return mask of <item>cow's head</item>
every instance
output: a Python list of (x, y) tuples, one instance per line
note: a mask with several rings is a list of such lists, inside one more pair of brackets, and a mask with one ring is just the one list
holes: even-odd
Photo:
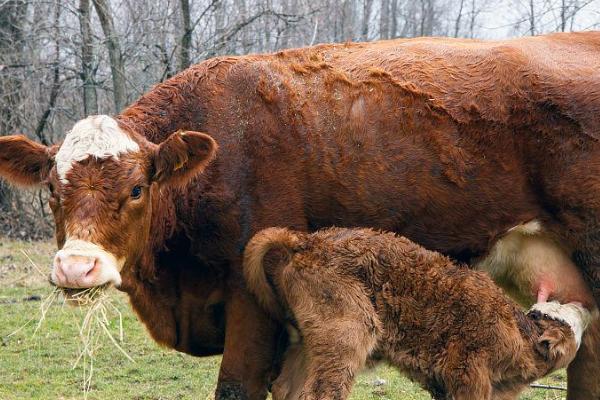
[(57, 286), (65, 288), (87, 288), (108, 284), (121, 285), (121, 273), (124, 268), (132, 268), (139, 260), (144, 244), (150, 237), (153, 197), (162, 195), (161, 189), (171, 186), (182, 186), (204, 169), (215, 155), (217, 145), (209, 135), (196, 132), (176, 132), (160, 145), (153, 144), (140, 135), (129, 131), (109, 116), (92, 116), (77, 122), (60, 146), (47, 147), (20, 136), (0, 137), (0, 176), (15, 184), (24, 186), (46, 185), (50, 192), (49, 203), (55, 219), (57, 244), (60, 250), (56, 253), (50, 279)]

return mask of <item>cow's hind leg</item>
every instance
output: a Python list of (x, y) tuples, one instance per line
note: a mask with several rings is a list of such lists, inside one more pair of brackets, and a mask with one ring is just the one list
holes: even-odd
[(596, 400), (600, 399), (600, 318), (596, 317), (590, 326), (584, 334), (581, 346), (576, 356), (567, 369), (568, 383), (567, 400), (586, 400), (591, 399)]

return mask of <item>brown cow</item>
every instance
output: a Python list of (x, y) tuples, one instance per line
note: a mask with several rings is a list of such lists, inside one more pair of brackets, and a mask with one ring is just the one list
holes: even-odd
[[(286, 226), (304, 231), (333, 225), (366, 226), (397, 232), (420, 244), (464, 262), (487, 268), (531, 304), (539, 297), (590, 305), (600, 298), (600, 86), (600, 32), (586, 32), (491, 42), (431, 38), (319, 46), (264, 55), (216, 58), (196, 65), (151, 90), (117, 117), (93, 117), (77, 123), (62, 146), (45, 147), (18, 136), (0, 138), (0, 175), (20, 185), (42, 184), (50, 188), (58, 245), (53, 278), (58, 285), (83, 286), (112, 282), (128, 293), (133, 307), (156, 341), (192, 355), (224, 353), (217, 392), (219, 398), (264, 398), (269, 383), (278, 327), (246, 293), (241, 276), (241, 254), (248, 239), (260, 229), (271, 226)], [(569, 370), (569, 398), (599, 398), (600, 324), (595, 323)], [(536, 263), (540, 248), (546, 260)]]
[(248, 287), (265, 309), (298, 332), (294, 336), (301, 338), (287, 352), (281, 374), (273, 385), (273, 398), (284, 400), (302, 399), (307, 400), (344, 399), (348, 396), (356, 374), (370, 359), (385, 360), (418, 382), (437, 399), (462, 400), (513, 399), (531, 382), (558, 368), (564, 368), (573, 360), (591, 316), (585, 308), (575, 303), (562, 305), (557, 302), (536, 303), (527, 315), (498, 288), (486, 274), (453, 264), (449, 258), (421, 247), (403, 237), (366, 229), (331, 228), (308, 234), (281, 228), (268, 228), (255, 235), (246, 246), (244, 258), (244, 273)]

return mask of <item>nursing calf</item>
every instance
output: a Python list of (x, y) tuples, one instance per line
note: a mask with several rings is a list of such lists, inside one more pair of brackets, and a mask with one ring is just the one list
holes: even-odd
[(561, 304), (554, 302), (536, 303), (527, 314), (505, 296), (486, 274), (457, 265), (439, 253), (426, 250), (406, 238), (367, 229), (351, 229), (332, 228), (312, 234), (301, 233), (281, 228), (272, 228), (259, 232), (249, 243), (245, 252), (244, 272), (249, 288), (267, 310), (289, 324), (302, 337), (288, 350), (281, 375), (274, 384), (274, 399), (343, 399), (349, 394), (355, 375), (369, 360), (384, 360), (397, 367), (428, 390), (437, 399), (469, 399), (514, 398), (528, 383), (570, 363), (574, 357), (590, 319), (590, 312), (577, 303)]
[[(275, 343), (280, 330), (242, 285), (242, 253), (248, 239), (263, 228), (279, 225), (310, 232), (331, 226), (366, 226), (396, 233), (461, 262), (488, 271), (526, 306), (546, 298), (564, 303), (579, 302), (591, 310), (600, 300), (600, 32), (581, 32), (498, 41), (431, 38), (403, 39), (365, 43), (329, 44), (268, 54), (216, 58), (204, 61), (159, 84), (118, 115), (89, 117), (76, 123), (61, 143), (47, 147), (21, 136), (0, 137), (0, 177), (18, 185), (48, 188), (58, 247), (51, 280), (58, 286), (78, 289), (111, 284), (127, 294), (136, 313), (156, 342), (197, 357), (223, 353), (216, 398), (264, 400), (278, 364)], [(585, 333), (580, 350), (568, 370), (568, 400), (600, 399), (600, 320), (596, 319)]]

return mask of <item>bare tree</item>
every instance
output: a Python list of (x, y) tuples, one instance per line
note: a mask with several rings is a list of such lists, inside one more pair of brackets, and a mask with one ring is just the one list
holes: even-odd
[(54, 44), (55, 57), (52, 69), (52, 82), (47, 106), (38, 122), (35, 131), (35, 135), (40, 142), (45, 145), (49, 145), (50, 141), (45, 136), (44, 131), (52, 112), (55, 107), (61, 84), (60, 77), (60, 21), (61, 9), (59, 0), (55, 0), (54, 19), (53, 23), (54, 37)]
[(114, 103), (116, 112), (120, 111), (125, 107), (127, 102), (125, 72), (120, 45), (119, 37), (115, 29), (110, 7), (107, 0), (93, 0), (94, 5), (104, 33), (105, 39), (110, 61), (110, 66), (112, 75)]
[(534, 36), (536, 33), (536, 22), (535, 5), (535, 1), (533, 0), (529, 0), (529, 31), (531, 36)]
[(388, 39), (390, 36), (389, 28), (390, 16), (390, 0), (381, 0), (380, 15), (379, 33), (380, 39)]
[(98, 108), (96, 88), (94, 80), (93, 53), (93, 39), (91, 23), (90, 6), (90, 0), (80, 0), (78, 12), (81, 35), (82, 39), (81, 54), (81, 79), (83, 83), (83, 103), (85, 115), (98, 114)]
[(23, 63), (21, 59), (23, 54), (25, 42), (24, 39), (24, 25), (25, 15), (28, 9), (28, 2), (21, 0), (11, 0), (0, 3), (0, 80), (2, 91), (6, 100), (0, 105), (0, 132), (3, 133), (13, 131), (21, 126), (21, 121), (18, 114), (14, 112), (14, 105), (21, 103), (21, 81), (18, 76), (11, 73), (11, 68), (16, 68)]
[(434, 4), (435, 0), (420, 0), (420, 23), (419, 36), (429, 36), (433, 34), (434, 25), (435, 11)]
[(398, 0), (391, 0), (390, 7), (390, 29), (389, 38), (393, 38), (397, 37), (398, 23)]
[(453, 37), (458, 37), (460, 31), (462, 15), (463, 15), (464, 1), (465, 0), (460, 0), (457, 16), (455, 22), (454, 28), (454, 32)]
[(476, 7), (476, 0), (471, 0), (471, 6), (469, 22), (469, 37), (473, 38), (475, 33), (475, 24), (477, 16), (479, 12)]
[(190, 7), (189, 0), (180, 0), (180, 4), (181, 12), (183, 33), (181, 37), (180, 48), (180, 53), (179, 70), (184, 70), (190, 66), (190, 52), (192, 36), (192, 31), (190, 15)]
[(361, 30), (361, 39), (364, 41), (368, 40), (369, 29), (369, 25), (371, 14), (372, 7), (373, 3), (373, 0), (363, 0), (363, 10)]

